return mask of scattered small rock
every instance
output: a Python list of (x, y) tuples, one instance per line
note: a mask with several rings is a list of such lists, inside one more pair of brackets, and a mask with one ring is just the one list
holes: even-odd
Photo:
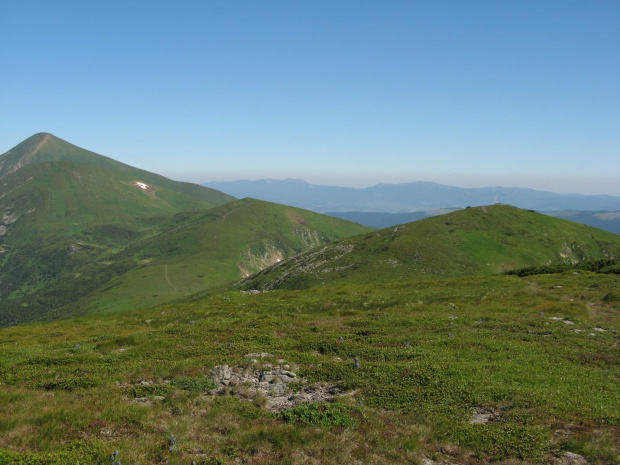
[(263, 358), (272, 357), (275, 355), (265, 352), (262, 352), (258, 353), (253, 353), (245, 355), (246, 358)]
[(470, 424), (485, 424), (498, 418), (498, 415), (492, 412), (487, 409), (480, 407), (476, 407), (469, 421)]
[(76, 253), (80, 252), (81, 249), (78, 247), (71, 245), (67, 247), (67, 250), (69, 255), (72, 255)]
[(556, 465), (588, 465), (588, 461), (582, 456), (578, 454), (566, 451), (563, 456), (555, 459), (553, 463)]
[(131, 403), (135, 403), (143, 405), (150, 405), (153, 403), (161, 403), (165, 401), (167, 399), (163, 396), (150, 396), (148, 397), (138, 397), (131, 400), (130, 401)]

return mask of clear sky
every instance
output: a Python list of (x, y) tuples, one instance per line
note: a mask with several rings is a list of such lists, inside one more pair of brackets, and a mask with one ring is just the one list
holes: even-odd
[(316, 183), (355, 186), (424, 180), (459, 186), (519, 186), (553, 191), (620, 195), (620, 0), (442, 0), (408, 1), (394, 0), (110, 1), (0, 1), (0, 153), (36, 132), (50, 132), (81, 147), (178, 180), (202, 181), (294, 177)]

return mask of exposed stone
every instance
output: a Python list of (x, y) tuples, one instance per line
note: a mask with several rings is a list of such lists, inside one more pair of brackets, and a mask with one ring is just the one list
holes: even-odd
[(73, 245), (69, 245), (71, 246), (68, 246), (67, 251), (69, 255), (72, 255), (76, 253), (80, 252), (81, 249), (78, 247)]
[[(216, 366), (210, 370), (210, 375), (217, 387), (207, 393), (209, 395), (232, 395), (251, 400), (263, 396), (266, 400), (264, 404), (265, 408), (272, 411), (278, 411), (292, 408), (299, 404), (313, 402), (325, 402), (332, 401), (336, 396), (344, 394), (342, 390), (331, 384), (303, 386), (297, 393), (293, 394), (289, 385), (295, 383), (304, 384), (306, 380), (300, 379), (286, 364), (286, 368), (269, 364), (265, 364), (259, 369), (252, 367), (242, 367), (232, 368), (227, 365)], [(260, 357), (261, 354), (249, 354), (249, 356)]]
[(163, 396), (151, 396), (147, 397), (139, 397), (133, 399), (129, 402), (143, 405), (150, 405), (153, 403), (161, 403), (165, 401), (167, 399)]
[(556, 465), (588, 465), (586, 458), (578, 454), (566, 451), (563, 456), (558, 458), (554, 459), (553, 463)]
[(264, 352), (259, 352), (261, 353), (253, 353), (245, 355), (246, 358), (260, 358), (273, 357), (273, 354), (268, 353)]
[(498, 415), (492, 412), (487, 409), (480, 407), (476, 407), (469, 421), (470, 424), (485, 424), (498, 418)]
[(225, 385), (229, 385), (233, 372), (231, 368), (227, 365), (221, 365), (215, 367), (211, 369), (210, 373), (213, 379), (214, 383), (219, 384)]

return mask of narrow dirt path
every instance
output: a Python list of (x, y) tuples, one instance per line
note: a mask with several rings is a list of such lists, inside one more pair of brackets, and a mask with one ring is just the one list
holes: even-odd
[(169, 286), (176, 292), (178, 292), (178, 291), (177, 287), (172, 284), (168, 276), (168, 269), (166, 265), (165, 270), (165, 278)]
[(29, 156), (31, 157), (35, 155), (48, 140), (50, 136), (49, 134), (46, 134), (36, 147), (28, 154), (25, 155), (22, 159), (22, 160), (28, 157)]

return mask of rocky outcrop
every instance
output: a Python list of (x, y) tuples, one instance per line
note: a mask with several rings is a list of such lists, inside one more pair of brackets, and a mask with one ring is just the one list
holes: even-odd
[(209, 376), (217, 387), (207, 393), (211, 395), (232, 395), (254, 401), (261, 406), (271, 411), (279, 411), (289, 409), (304, 403), (317, 403), (333, 401), (335, 397), (345, 393), (334, 384), (319, 384), (307, 385), (306, 380), (299, 378), (282, 359), (280, 366), (269, 363), (261, 363), (256, 359), (272, 356), (266, 353), (248, 354), (250, 360), (245, 366), (237, 367), (232, 367), (228, 365), (220, 365), (210, 369)]

